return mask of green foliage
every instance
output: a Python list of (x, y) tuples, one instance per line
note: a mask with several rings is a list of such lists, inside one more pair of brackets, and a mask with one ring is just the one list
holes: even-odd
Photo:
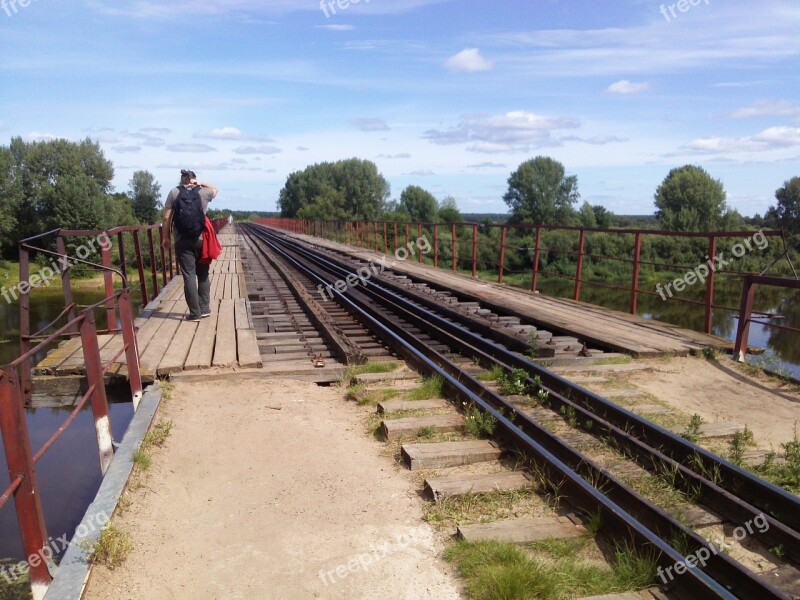
[(693, 414), (690, 419), (689, 423), (681, 435), (686, 439), (692, 443), (697, 443), (700, 438), (700, 429), (704, 421), (701, 416), (697, 414)]
[(721, 182), (712, 178), (703, 168), (692, 165), (687, 165), (671, 170), (655, 193), (656, 215), (664, 229), (682, 231), (708, 231), (724, 229), (730, 220), (726, 200), (726, 194)]
[(282, 217), (337, 220), (349, 219), (362, 220), (373, 220), (378, 218), (384, 210), (384, 204), (389, 194), (389, 184), (379, 172), (376, 165), (370, 161), (354, 158), (333, 163), (325, 162), (308, 166), (304, 170), (290, 174), (280, 194), (278, 202)]
[(765, 217), (767, 224), (771, 227), (783, 228), (791, 235), (800, 235), (800, 177), (796, 176), (784, 182), (784, 185), (775, 192), (777, 204), (769, 209)]
[(512, 211), (511, 221), (516, 223), (551, 224), (571, 225), (575, 220), (575, 212), (572, 207), (579, 198), (576, 176), (565, 176), (564, 166), (559, 162), (549, 157), (539, 156), (521, 164), (511, 175), (508, 180), (508, 189), (503, 199)]
[(499, 390), (502, 395), (521, 395), (526, 392), (527, 384), (526, 382), (528, 375), (524, 369), (517, 368), (508, 373), (503, 373), (497, 380)]
[(795, 425), (794, 436), (792, 440), (781, 445), (784, 452), (784, 461), (780, 463), (776, 462), (774, 454), (770, 455), (763, 465), (756, 470), (764, 477), (773, 483), (793, 493), (800, 493), (800, 439)]
[(451, 196), (447, 196), (439, 205), (438, 212), (438, 218), (440, 222), (449, 224), (463, 221), (462, 215), (458, 209), (455, 199)]
[(456, 565), (466, 584), (468, 597), (473, 600), (503, 600), (556, 599), (601, 595), (646, 588), (654, 580), (656, 563), (652, 557), (641, 557), (631, 550), (620, 548), (615, 552), (614, 563), (611, 568), (582, 559), (578, 551), (564, 555), (557, 553), (555, 557), (544, 560), (529, 554), (526, 550), (508, 542), (484, 541), (474, 543), (459, 541), (449, 547), (445, 553), (445, 558)]
[(410, 185), (401, 193), (399, 204), (399, 209), (405, 211), (411, 221), (431, 223), (436, 221), (438, 210), (438, 206), (436, 198), (428, 191), (418, 186)]
[(143, 224), (155, 224), (160, 220), (162, 205), (160, 198), (161, 191), (159, 183), (155, 181), (155, 177), (149, 171), (139, 170), (134, 172), (129, 184), (130, 188), (129, 194), (132, 205), (134, 215), (139, 222)]
[(465, 421), (465, 427), (468, 433), (474, 437), (479, 438), (491, 438), (494, 432), (497, 422), (496, 418), (492, 415), (481, 410), (474, 405), (470, 405), (466, 410)]

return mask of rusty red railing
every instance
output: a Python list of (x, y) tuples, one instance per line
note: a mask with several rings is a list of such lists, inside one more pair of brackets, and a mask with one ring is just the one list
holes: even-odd
[[(496, 273), (497, 281), (503, 284), (506, 274), (530, 277), (530, 291), (537, 292), (542, 276), (566, 280), (572, 282), (571, 297), (578, 302), (581, 298), (583, 285), (622, 291), (629, 295), (629, 312), (636, 315), (640, 296), (660, 296), (659, 292), (641, 287), (640, 278), (644, 266), (656, 269), (690, 272), (698, 266), (671, 264), (665, 260), (647, 260), (642, 253), (645, 239), (652, 241), (660, 237), (694, 239), (703, 244), (706, 255), (703, 261), (713, 265), (724, 253), (718, 249), (718, 241), (752, 237), (756, 231), (681, 232), (643, 229), (618, 229), (512, 224), (494, 224), (467, 222), (447, 224), (381, 221), (348, 222), (344, 221), (318, 221), (273, 218), (261, 219), (257, 222), (289, 231), (320, 237), (388, 254), (390, 248), (396, 249), (403, 238), (408, 245), (409, 232), (416, 230), (417, 236), (422, 237), (424, 231), (433, 237), (431, 264), (439, 268), (443, 240), (450, 256), (448, 270), (466, 272), (477, 278), (480, 264), (488, 264)], [(704, 307), (704, 332), (711, 334), (713, 327), (713, 311), (720, 310), (737, 313), (739, 308), (716, 303), (714, 299), (717, 275), (751, 275), (755, 273), (730, 269), (708, 269), (703, 300), (689, 298), (670, 293), (670, 300)], [(630, 264), (629, 283), (623, 285), (587, 279), (584, 275), (586, 259), (594, 261), (612, 261)], [(626, 241), (630, 255), (612, 256), (587, 251), (587, 246), (596, 234), (607, 234)], [(543, 267), (542, 262), (544, 257), (567, 257), (574, 262), (574, 273), (557, 272)], [(572, 248), (544, 247), (543, 234), (556, 232), (572, 236)], [(525, 272), (510, 267), (509, 251), (530, 257), (530, 266)], [(779, 238), (783, 243), (781, 257), (789, 257), (783, 230), (760, 230), (764, 238)], [(533, 239), (533, 246), (518, 246), (512, 240), (512, 233), (515, 239), (528, 235)], [(417, 260), (422, 263), (423, 257), (418, 252)], [(440, 233), (444, 227), (445, 237)]]
[[(22, 353), (16, 360), (0, 368), (0, 428), (11, 485), (0, 495), (0, 510), (13, 498), (26, 557), (40, 557), (29, 562), (31, 584), (35, 598), (40, 598), (52, 580), (48, 556), (44, 551), (49, 542), (36, 473), (36, 465), (70, 426), (86, 405), (91, 404), (101, 472), (105, 473), (113, 457), (112, 433), (104, 378), (111, 366), (124, 354), (135, 410), (143, 393), (134, 320), (134, 311), (124, 265), (120, 271), (110, 265), (110, 244), (103, 245), (101, 265), (76, 256), (71, 258), (66, 252), (66, 239), (71, 236), (93, 235), (97, 232), (71, 232), (58, 230), (20, 241), (20, 272)], [(69, 416), (58, 429), (35, 453), (32, 449), (25, 416), (25, 407), (32, 391), (32, 360), (58, 339), (80, 336), (88, 388)], [(34, 252), (56, 257), (60, 273), (48, 273), (52, 277), (61, 274), (65, 296), (65, 309), (55, 320), (36, 333), (30, 335), (29, 306), (28, 292), (46, 283), (42, 275), (29, 273), (30, 254)], [(101, 271), (110, 294), (94, 304), (78, 311), (72, 301), (68, 270), (79, 264)], [(104, 364), (101, 359), (95, 310), (105, 306), (109, 326), (105, 331), (120, 331), (123, 341), (121, 349)], [(56, 252), (33, 244), (49, 235), (56, 235)], [(116, 274), (122, 279), (122, 289), (113, 292), (113, 278)], [(105, 232), (106, 239), (123, 228)], [(66, 315), (66, 322), (48, 333)], [(124, 252), (121, 247), (121, 263), (125, 265)], [(166, 278), (166, 267), (162, 264), (162, 273)], [(118, 312), (120, 325), (115, 325)]]
[(741, 362), (744, 362), (748, 347), (748, 340), (751, 322), (760, 325), (789, 331), (800, 334), (800, 328), (773, 323), (757, 318), (753, 318), (753, 307), (756, 289), (760, 285), (800, 290), (800, 280), (765, 276), (748, 275), (744, 278), (742, 295), (736, 339), (734, 347), (734, 357)]

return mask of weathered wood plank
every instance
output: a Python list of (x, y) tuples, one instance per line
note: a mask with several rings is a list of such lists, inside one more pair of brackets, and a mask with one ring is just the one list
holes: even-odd
[(250, 329), (250, 325), (247, 313), (246, 304), (244, 299), (235, 299), (234, 301), (235, 325), (236, 329)]
[(190, 350), (200, 322), (184, 321), (180, 323), (172, 341), (160, 362), (156, 373), (160, 376), (169, 375), (176, 372), (182, 371)]
[(397, 419), (391, 419), (382, 421), (380, 428), (383, 435), (390, 440), (398, 439), (404, 437), (415, 437), (421, 429), (430, 429), (440, 432), (449, 432), (463, 429), (464, 423), (462, 415), (439, 415), (433, 416), (412, 417)]
[(237, 337), (237, 350), (239, 366), (243, 368), (259, 368), (263, 365), (258, 344), (255, 335), (255, 331), (250, 329), (237, 329), (236, 333)]
[(586, 536), (586, 530), (569, 522), (565, 523), (553, 518), (530, 519), (523, 518), (487, 523), (459, 526), (457, 532), (458, 536), (468, 542), (474, 542), (488, 540), (509, 542), (517, 544), (525, 544), (546, 539), (565, 539)]
[(413, 400), (393, 399), (382, 402), (377, 405), (377, 413), (383, 413), (410, 410), (428, 410), (445, 409), (451, 406), (446, 400), (442, 399), (418, 400)]
[(216, 328), (219, 314), (218, 305), (218, 301), (212, 300), (211, 304), (212, 312), (211, 316), (201, 321), (200, 322), (184, 366), (184, 370), (195, 370), (203, 368), (207, 368), (211, 366), (214, 350), (214, 345), (216, 334)]
[(219, 309), (219, 316), (217, 326), (217, 333), (214, 348), (214, 355), (212, 365), (220, 367), (228, 367), (234, 364), (237, 359), (237, 346), (234, 311), (234, 301), (231, 299), (221, 299)]
[(487, 474), (470, 474), (428, 479), (425, 482), (425, 491), (433, 500), (437, 502), (449, 497), (464, 495), (470, 493), (487, 493), (497, 491), (519, 490), (530, 487), (531, 482), (525, 473), (517, 471), (504, 471), (499, 473)]
[(471, 440), (469, 441), (449, 442), (425, 444), (406, 444), (401, 447), (401, 455), (411, 471), (432, 468), (442, 468), (458, 466), (499, 459), (503, 452), (491, 442), (482, 440)]

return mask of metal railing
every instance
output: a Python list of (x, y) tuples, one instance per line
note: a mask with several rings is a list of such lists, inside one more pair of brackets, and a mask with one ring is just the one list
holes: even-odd
[[(92, 235), (98, 232), (74, 232), (58, 230), (20, 241), (20, 281), (26, 285), (20, 288), (21, 331), (22, 353), (16, 360), (0, 368), (0, 428), (9, 474), (10, 484), (0, 497), (0, 510), (13, 498), (20, 529), (25, 556), (42, 558), (29, 563), (30, 577), (34, 598), (41, 598), (52, 580), (50, 560), (44, 550), (49, 543), (35, 466), (70, 426), (88, 403), (92, 408), (101, 471), (104, 475), (114, 455), (105, 378), (112, 365), (124, 354), (134, 409), (138, 407), (143, 392), (132, 302), (125, 269), (117, 270), (110, 266), (110, 244), (103, 247), (103, 264), (98, 264), (76, 257), (69, 257), (66, 252), (66, 237)], [(32, 391), (32, 360), (59, 339), (80, 336), (88, 389), (60, 427), (34, 454), (24, 412)], [(28, 292), (42, 284), (40, 276), (29, 276), (30, 252), (56, 257), (59, 261), (66, 305), (64, 311), (52, 322), (36, 333), (30, 333)], [(72, 301), (68, 270), (78, 264), (88, 266), (103, 273), (108, 294), (101, 300), (79, 311)], [(103, 365), (100, 353), (99, 332), (119, 331), (123, 341), (120, 350)], [(108, 328), (98, 332), (94, 310), (103, 307), (107, 310)], [(35, 246), (33, 242), (44, 238), (55, 234), (57, 251)], [(113, 292), (113, 275), (121, 277), (123, 289)], [(105, 233), (109, 235), (130, 231), (136, 236), (137, 229), (120, 228)], [(66, 322), (49, 333), (56, 325), (66, 314)], [(121, 261), (125, 264), (124, 251), (120, 247)]]
[(765, 276), (747, 275), (744, 279), (742, 295), (736, 339), (734, 347), (734, 357), (741, 362), (744, 362), (748, 347), (749, 332), (751, 323), (759, 324), (766, 327), (770, 327), (800, 334), (800, 328), (792, 327), (775, 323), (771, 323), (757, 318), (753, 318), (753, 307), (756, 289), (758, 285), (762, 285), (789, 289), (800, 290), (800, 280)]
[[(562, 279), (572, 283), (571, 298), (580, 301), (584, 285), (620, 291), (628, 295), (630, 313), (636, 315), (640, 296), (660, 296), (654, 289), (645, 289), (639, 285), (643, 267), (676, 272), (690, 272), (698, 266), (673, 264), (666, 260), (650, 260), (642, 254), (645, 240), (653, 244), (660, 238), (679, 238), (699, 241), (705, 255), (701, 262), (713, 265), (725, 253), (719, 249), (720, 240), (752, 237), (756, 231), (681, 232), (643, 229), (619, 229), (463, 222), (444, 224), (417, 222), (373, 221), (358, 222), (336, 221), (316, 221), (293, 219), (259, 219), (259, 223), (298, 233), (319, 237), (388, 254), (409, 243), (411, 236), (433, 235), (431, 264), (477, 277), (481, 266), (489, 266), (500, 284), (509, 273), (530, 279), (529, 290), (537, 292), (542, 277)], [(704, 332), (712, 334), (714, 309), (737, 313), (739, 308), (717, 304), (714, 299), (718, 275), (746, 276), (756, 273), (731, 269), (708, 269), (703, 300), (697, 300), (670, 293), (670, 300), (704, 307)], [(623, 285), (587, 279), (584, 274), (586, 259), (599, 262), (629, 264), (628, 283)], [(586, 250), (597, 234), (612, 236), (620, 246), (625, 246), (626, 254), (612, 256)], [(764, 238), (779, 238), (783, 244), (779, 258), (789, 257), (784, 230), (760, 230)], [(548, 268), (560, 257), (567, 257), (574, 272), (558, 272)], [(559, 246), (544, 246), (543, 239), (547, 233), (559, 233), (568, 239)], [(532, 245), (518, 246), (511, 239), (521, 239), (530, 235)], [(512, 268), (511, 263), (519, 264), (521, 255), (530, 264), (523, 270)], [(417, 252), (417, 262), (423, 262), (423, 255)], [(440, 264), (444, 255), (447, 264)]]

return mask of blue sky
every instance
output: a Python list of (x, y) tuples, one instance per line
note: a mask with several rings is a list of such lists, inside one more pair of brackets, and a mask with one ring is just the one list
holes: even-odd
[(325, 11), (317, 0), (231, 1), (71, 0), (6, 0), (0, 7), (0, 144), (18, 135), (28, 140), (56, 137), (97, 139), (115, 166), (115, 189), (125, 191), (133, 170), (146, 169), (155, 174), (165, 192), (176, 182), (180, 167), (190, 167), (221, 190), (217, 206), (243, 210), (272, 210), (288, 174), (316, 162), (355, 157), (373, 160), (391, 184), (393, 199), (409, 184), (421, 185), (441, 198), (452, 194), (463, 212), (503, 212), (508, 175), (523, 161), (541, 154), (556, 158), (577, 178), (582, 199), (622, 214), (651, 214), (653, 192), (672, 166), (699, 164), (724, 183), (730, 205), (746, 215), (765, 212), (782, 182), (800, 173), (800, 3), (793, 1), (684, 0), (680, 3), (652, 1), (500, 0), (495, 2), (459, 0), (325, 0)]

